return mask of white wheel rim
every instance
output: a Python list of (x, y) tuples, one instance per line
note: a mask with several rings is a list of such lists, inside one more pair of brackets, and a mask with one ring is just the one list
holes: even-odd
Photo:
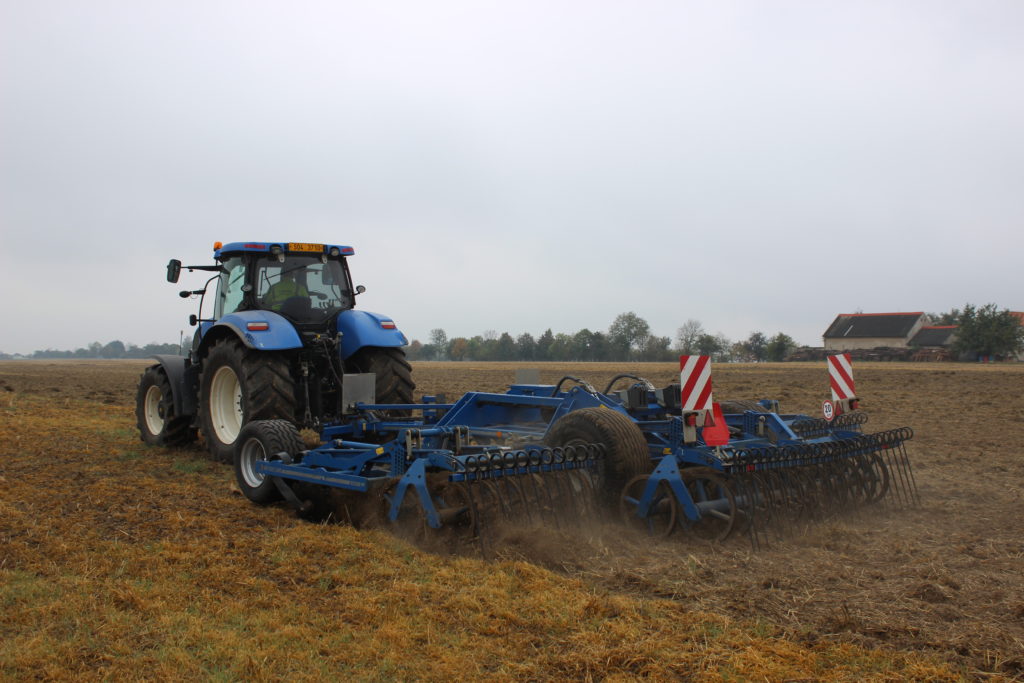
[(160, 406), (162, 399), (162, 393), (159, 387), (155, 386), (151, 386), (147, 389), (144, 399), (143, 409), (146, 426), (149, 432), (153, 435), (157, 435), (161, 434), (164, 428), (165, 421), (160, 412)]
[(212, 379), (209, 400), (209, 410), (214, 432), (217, 438), (224, 444), (232, 444), (236, 440), (241, 428), (243, 418), (241, 385), (234, 371), (229, 367), (221, 367), (215, 373)]
[(239, 467), (241, 475), (246, 485), (252, 488), (258, 488), (264, 481), (265, 477), (255, 471), (255, 462), (267, 460), (266, 452), (261, 442), (256, 438), (250, 438), (242, 447), (239, 457)]

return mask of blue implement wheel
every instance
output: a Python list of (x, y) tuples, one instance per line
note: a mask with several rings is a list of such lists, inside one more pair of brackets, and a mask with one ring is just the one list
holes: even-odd
[(681, 473), (683, 482), (691, 498), (702, 514), (698, 520), (690, 520), (684, 514), (679, 522), (687, 532), (704, 540), (723, 541), (731, 534), (736, 525), (739, 512), (733, 490), (728, 481), (715, 470), (705, 467), (685, 468)]
[(626, 525), (638, 530), (644, 531), (653, 536), (668, 537), (676, 527), (678, 508), (674, 494), (667, 480), (659, 481), (645, 517), (640, 517), (638, 508), (643, 497), (650, 478), (648, 475), (640, 475), (632, 479), (624, 488), (620, 496), (620, 516)]
[(238, 487), (249, 500), (258, 504), (266, 504), (281, 499), (281, 494), (274, 482), (255, 470), (256, 463), (273, 459), (280, 453), (286, 453), (292, 460), (305, 447), (293, 423), (283, 420), (257, 420), (249, 423), (240, 430), (235, 446), (234, 461), (234, 470)]

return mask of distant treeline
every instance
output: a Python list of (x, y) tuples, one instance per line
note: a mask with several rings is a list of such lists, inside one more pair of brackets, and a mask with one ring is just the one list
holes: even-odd
[(151, 343), (141, 347), (116, 340), (105, 344), (94, 342), (85, 347), (74, 350), (60, 350), (52, 349), (38, 350), (26, 355), (0, 353), (0, 359), (6, 360), (23, 358), (40, 359), (68, 359), (72, 358), (91, 359), (120, 359), (145, 358), (157, 354), (163, 354), (182, 355), (179, 344), (171, 343), (162, 344)]
[[(770, 337), (759, 331), (752, 332), (745, 340), (733, 341), (724, 335), (707, 333), (698, 320), (689, 319), (677, 329), (675, 338), (651, 334), (648, 322), (633, 312), (619, 314), (606, 331), (592, 331), (586, 328), (573, 333), (554, 333), (550, 328), (536, 338), (529, 333), (513, 334), (489, 330), (478, 336), (448, 338), (445, 330), (438, 328), (431, 330), (428, 344), (415, 339), (405, 348), (408, 360), (503, 361), (637, 361), (672, 362), (682, 354), (710, 355), (717, 362), (783, 361), (797, 346), (792, 338), (780, 332)], [(179, 345), (151, 343), (141, 347), (114, 340), (106, 344), (94, 342), (87, 347), (74, 350), (38, 350), (27, 356), (0, 353), (0, 359), (25, 358), (93, 358), (100, 359), (145, 358), (155, 354), (180, 354)]]
[(502, 361), (674, 361), (682, 354), (710, 355), (715, 361), (782, 361), (797, 345), (791, 337), (781, 332), (770, 338), (760, 331), (752, 332), (747, 339), (734, 342), (722, 334), (711, 334), (705, 331), (699, 321), (691, 319), (678, 328), (674, 339), (651, 334), (649, 323), (632, 312), (619, 314), (606, 331), (592, 331), (585, 328), (574, 333), (553, 333), (550, 328), (536, 338), (527, 332), (514, 336), (508, 332), (498, 333), (492, 330), (476, 336), (448, 338), (444, 329), (436, 328), (430, 332), (428, 344), (414, 339), (406, 349), (409, 360)]

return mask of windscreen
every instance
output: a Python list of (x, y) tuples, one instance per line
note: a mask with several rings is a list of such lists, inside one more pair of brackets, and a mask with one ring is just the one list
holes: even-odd
[(351, 287), (342, 260), (328, 259), (325, 264), (319, 255), (286, 255), (283, 262), (273, 255), (256, 260), (255, 287), (256, 302), (260, 308), (277, 312), (297, 322), (319, 323), (324, 321), (339, 311), (352, 308), (353, 304)]

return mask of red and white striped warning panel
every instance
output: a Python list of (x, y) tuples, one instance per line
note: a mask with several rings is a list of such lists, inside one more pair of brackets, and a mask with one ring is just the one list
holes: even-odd
[(711, 364), (709, 356), (693, 356), (681, 355), (680, 360), (681, 402), (683, 410), (710, 410), (712, 406)]
[(833, 401), (852, 398), (856, 396), (855, 392), (851, 359), (848, 353), (827, 356), (830, 378), (831, 391)]

